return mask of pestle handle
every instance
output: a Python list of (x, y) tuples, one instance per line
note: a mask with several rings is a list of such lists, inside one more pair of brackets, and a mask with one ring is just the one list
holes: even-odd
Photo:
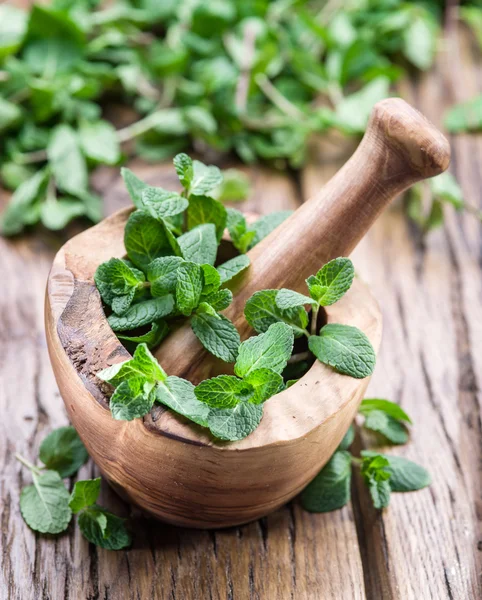
[[(233, 321), (243, 339), (254, 333), (244, 318), (244, 305), (257, 290), (286, 287), (306, 294), (305, 279), (310, 275), (316, 273), (321, 266), (335, 257), (348, 255), (362, 238), (383, 209), (394, 197), (418, 181), (441, 173), (449, 166), (450, 150), (446, 138), (416, 110), (400, 98), (382, 100), (374, 106), (364, 137), (354, 154), (317, 195), (302, 206), (273, 232), (248, 252), (252, 265), (232, 289), (235, 298), (224, 314)], [(165, 340), (156, 354), (167, 373), (186, 377), (195, 383), (214, 374), (218, 369), (211, 355), (201, 347), (187, 325), (180, 328)]]

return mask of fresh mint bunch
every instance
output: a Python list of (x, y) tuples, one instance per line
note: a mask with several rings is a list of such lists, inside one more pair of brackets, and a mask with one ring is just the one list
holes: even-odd
[(71, 495), (64, 484), (63, 479), (75, 475), (78, 470), (86, 461), (88, 457), (87, 451), (74, 428), (70, 426), (59, 428), (51, 432), (40, 444), (39, 457), (46, 467), (35, 466), (17, 453), (16, 458), (31, 471), (33, 483), (23, 488), (20, 498), (20, 510), (25, 521), (30, 528), (41, 533), (58, 534), (68, 529), (73, 514), (79, 513), (79, 526), (83, 534), (90, 542), (107, 549), (120, 549), (131, 545), (131, 538), (125, 526), (125, 520), (115, 516), (96, 504), (100, 490), (101, 479), (77, 481)]
[[(303, 491), (301, 495), (302, 507), (311, 512), (328, 512), (345, 506), (349, 502), (352, 472), (352, 468), (360, 468), (362, 480), (365, 484), (372, 499), (373, 505), (377, 510), (389, 506), (391, 492), (405, 492), (419, 490), (431, 484), (431, 478), (426, 469), (407, 459), (380, 453), (375, 450), (362, 450), (360, 459), (354, 456), (348, 451), (355, 438), (355, 428), (351, 425), (336, 451), (325, 466)], [(411, 422), (408, 416), (399, 405), (387, 400), (364, 399), (359, 409), (360, 414), (366, 417), (370, 412), (381, 411), (395, 419)]]

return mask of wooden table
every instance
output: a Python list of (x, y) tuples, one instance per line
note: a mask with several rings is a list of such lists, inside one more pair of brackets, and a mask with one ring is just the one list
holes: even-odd
[[(397, 203), (384, 214), (353, 255), (358, 274), (372, 285), (384, 313), (384, 341), (368, 395), (397, 400), (414, 419), (411, 443), (391, 451), (426, 465), (433, 477), (432, 486), (420, 492), (394, 495), (389, 508), (380, 514), (372, 508), (365, 487), (355, 478), (351, 504), (331, 514), (313, 515), (303, 511), (296, 501), (266, 518), (243, 527), (219, 531), (187, 531), (151, 521), (131, 511), (137, 535), (131, 551), (109, 552), (89, 545), (74, 526), (55, 540), (36, 535), (24, 524), (19, 511), (19, 492), (31, 477), (14, 459), (15, 450), (34, 461), (40, 440), (52, 429), (66, 423), (66, 417), (49, 362), (44, 335), (43, 314), (44, 285), (53, 255), (63, 241), (56, 234), (31, 234), (15, 240), (0, 239), (0, 338), (3, 346), (0, 361), (0, 557), (0, 596), (2, 600), (118, 599), (227, 600), (347, 599), (462, 600), (480, 598), (481, 530), (481, 423), (482, 335), (481, 226), (473, 217), (447, 210), (445, 227), (422, 240)], [(482, 89), (480, 55), (463, 36), (457, 53), (453, 36), (440, 57), (438, 68), (415, 84), (405, 84), (401, 93), (439, 125), (445, 106), (470, 97)], [(338, 146), (313, 145), (310, 163), (298, 176), (276, 173), (256, 166), (248, 170), (253, 180), (253, 192), (242, 208), (264, 212), (296, 207), (322, 185), (344, 160)], [(452, 138), (452, 169), (461, 182), (467, 202), (482, 204), (482, 136)], [(105, 199), (108, 213), (128, 202), (116, 170), (103, 170), (95, 175), (95, 183)], [(176, 183), (172, 166), (154, 167), (133, 162), (132, 168), (152, 183), (170, 187)], [(129, 515), (129, 509), (104, 484), (100, 502), (119, 514)], [(81, 479), (97, 475), (94, 464), (85, 465), (78, 474)]]

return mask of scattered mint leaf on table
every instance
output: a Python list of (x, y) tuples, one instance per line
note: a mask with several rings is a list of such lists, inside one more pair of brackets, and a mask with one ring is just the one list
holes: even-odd
[(43, 464), (50, 470), (57, 471), (61, 478), (69, 477), (75, 474), (78, 470), (88, 459), (88, 454), (86, 449), (75, 429), (71, 426), (66, 426), (53, 430), (42, 442), (39, 449), (39, 457)]
[(124, 331), (134, 329), (166, 317), (172, 313), (174, 309), (174, 298), (169, 294), (159, 298), (155, 298), (143, 301), (130, 307), (122, 316), (112, 315), (107, 318), (110, 326), (115, 332), (120, 331)]
[(301, 493), (301, 502), (304, 509), (310, 512), (320, 513), (332, 511), (340, 508), (346, 505), (350, 499), (351, 473), (351, 457), (350, 453), (343, 450), (337, 450), (325, 466), (320, 472)]
[(22, 490), (20, 498), (20, 508), (24, 519), (30, 528), (41, 533), (57, 534), (65, 531), (71, 519), (72, 514), (69, 504), (69, 495), (58, 472), (50, 470), (42, 471), (36, 469), (32, 471), (33, 484), (26, 487)]
[(400, 421), (404, 421), (408, 423), (412, 423), (411, 419), (403, 409), (397, 404), (391, 401), (384, 399), (372, 398), (362, 399), (359, 409), (360, 413), (366, 416), (373, 410), (383, 411), (383, 412)]
[(96, 503), (100, 492), (101, 478), (99, 477), (92, 480), (84, 480), (76, 482), (70, 497), (69, 505), (73, 513), (76, 514), (82, 510)]
[(431, 476), (425, 468), (409, 460), (402, 457), (392, 456), (367, 450), (362, 450), (361, 455), (367, 459), (373, 458), (376, 456), (382, 456), (387, 462), (384, 468), (391, 475), (389, 481), (392, 492), (405, 492), (419, 490), (431, 484)]
[(266, 331), (273, 324), (279, 322), (285, 323), (291, 327), (296, 338), (306, 334), (305, 330), (308, 323), (308, 315), (306, 311), (303, 307), (298, 307), (287, 309), (280, 309), (276, 303), (276, 298), (279, 290), (263, 290), (255, 293), (246, 303), (244, 313), (247, 321), (257, 332), (261, 333)]
[(215, 225), (210, 223), (197, 226), (191, 230), (177, 238), (180, 249), (185, 260), (201, 264), (208, 264), (213, 266), (215, 262), (218, 248)]
[(226, 362), (234, 362), (236, 359), (240, 342), (239, 334), (232, 322), (222, 315), (215, 316), (205, 313), (195, 314), (191, 317), (191, 325), (194, 332), (204, 347), (215, 356)]
[(309, 348), (321, 362), (331, 366), (341, 373), (360, 379), (371, 375), (375, 366), (376, 356), (370, 342), (364, 333), (355, 327), (339, 324), (326, 324), (320, 331), (318, 336), (312, 335), (309, 339)]
[(132, 538), (125, 525), (125, 519), (119, 517), (94, 504), (82, 512), (79, 517), (78, 522), (81, 532), (88, 541), (96, 545), (109, 550), (119, 550), (130, 546), (132, 542)]
[(240, 345), (238, 357), (234, 368), (236, 374), (240, 377), (245, 377), (256, 370), (266, 368), (280, 374), (283, 371), (292, 352), (294, 340), (293, 332), (290, 327), (283, 323), (275, 323), (269, 327), (266, 332), (249, 338)]
[(391, 490), (390, 483), (391, 473), (387, 468), (389, 464), (388, 460), (383, 456), (375, 453), (373, 456), (364, 456), (361, 467), (361, 471), (364, 481), (369, 489), (375, 509), (381, 509), (387, 507), (390, 501), (390, 496)]
[(217, 267), (217, 270), (220, 276), (220, 283), (223, 284), (229, 281), (235, 277), (244, 270), (249, 267), (250, 263), (249, 257), (245, 255), (241, 255), (229, 260), (222, 264)]
[(367, 415), (364, 423), (364, 427), (370, 430), (380, 433), (391, 442), (395, 444), (405, 444), (408, 440), (408, 432), (402, 423), (384, 412), (377, 410), (373, 410)]

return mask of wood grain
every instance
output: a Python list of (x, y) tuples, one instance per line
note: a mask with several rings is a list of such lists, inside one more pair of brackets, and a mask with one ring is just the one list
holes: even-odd
[[(394, 451), (426, 465), (435, 480), (428, 490), (396, 496), (382, 518), (369, 509), (364, 489), (355, 485), (352, 504), (337, 512), (315, 516), (302, 511), (296, 501), (261, 520), (242, 527), (215, 532), (180, 529), (146, 519), (134, 512), (136, 535), (134, 547), (128, 552), (106, 552), (88, 544), (73, 525), (57, 541), (34, 535), (22, 521), (18, 506), (19, 490), (31, 480), (12, 457), (16, 450), (35, 460), (39, 442), (50, 429), (68, 423), (47, 357), (42, 316), (45, 283), (51, 260), (61, 243), (53, 236), (29, 236), (14, 242), (0, 239), (0, 269), (3, 284), (0, 299), (0, 415), (0, 599), (5, 600), (113, 600), (122, 599), (213, 600), (318, 600), (361, 599), (378, 600), (478, 600), (482, 595), (481, 576), (482, 536), (480, 420), (482, 358), (481, 269), (481, 229), (475, 218), (448, 210), (445, 229), (431, 234), (424, 243), (405, 219), (400, 202), (383, 215), (354, 255), (358, 271), (375, 292), (383, 308), (385, 328), (378, 366), (368, 393), (398, 400), (415, 420), (410, 444)], [(440, 69), (401, 91), (438, 125), (445, 107), (455, 100), (465, 100), (482, 91), (481, 54), (472, 46), (466, 30), (460, 32), (458, 54), (452, 46), (440, 55)], [(314, 147), (313, 160), (299, 181), (258, 167), (249, 172), (257, 184), (246, 207), (268, 211), (296, 206), (339, 168), (343, 147)], [(459, 136), (452, 139), (452, 169), (461, 182), (467, 201), (482, 207), (482, 136)], [(110, 171), (98, 174), (96, 183), (114, 211), (124, 199), (121, 182)], [(128, 514), (128, 508), (104, 483), (100, 502), (119, 514)], [(171, 168), (143, 167), (153, 184), (162, 185)], [(97, 473), (90, 463), (81, 469), (80, 479)]]

